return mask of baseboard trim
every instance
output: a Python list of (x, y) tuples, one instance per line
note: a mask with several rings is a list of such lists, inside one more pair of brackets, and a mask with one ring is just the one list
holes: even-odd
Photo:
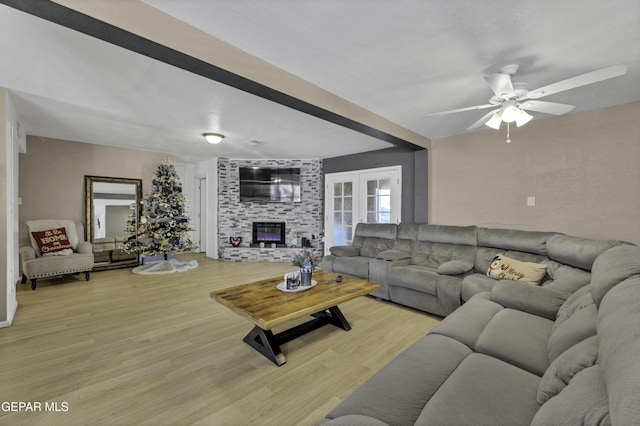
[(0, 321), (0, 328), (5, 328), (11, 326), (16, 312), (17, 310), (18, 304), (17, 300), (14, 300), (14, 303), (8, 306), (7, 318), (8, 319), (4, 321)]

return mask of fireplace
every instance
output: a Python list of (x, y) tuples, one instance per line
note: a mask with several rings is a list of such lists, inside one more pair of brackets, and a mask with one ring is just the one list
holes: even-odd
[(252, 222), (252, 242), (251, 246), (254, 247), (258, 246), (259, 247), (262, 242), (267, 247), (271, 247), (271, 244), (276, 244), (276, 247), (286, 247), (286, 231), (285, 222)]

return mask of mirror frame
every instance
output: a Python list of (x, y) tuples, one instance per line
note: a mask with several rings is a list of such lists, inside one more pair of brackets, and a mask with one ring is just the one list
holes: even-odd
[[(142, 179), (93, 176), (85, 175), (85, 227), (86, 241), (93, 243), (92, 235), (93, 231), (94, 200), (93, 183), (104, 183), (132, 184), (136, 185), (136, 202), (137, 206), (136, 211), (136, 221), (139, 221), (141, 214), (140, 202), (143, 200), (142, 189)], [(137, 260), (132, 262), (138, 263)], [(123, 264), (128, 262), (124, 261)]]

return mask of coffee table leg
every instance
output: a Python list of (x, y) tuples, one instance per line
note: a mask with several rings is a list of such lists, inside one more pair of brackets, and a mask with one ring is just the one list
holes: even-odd
[(351, 327), (345, 317), (337, 306), (329, 307), (328, 311), (323, 311), (313, 314), (312, 316), (320, 320), (321, 319), (325, 321), (325, 323), (331, 324), (346, 331), (350, 331)]
[(328, 309), (331, 314), (333, 319), (332, 324), (347, 331), (351, 329), (350, 325), (338, 307), (339, 306), (334, 306)]
[(271, 330), (264, 330), (257, 326), (255, 326), (252, 331), (248, 333), (243, 340), (243, 341), (269, 359), (278, 366), (285, 364), (286, 360)]

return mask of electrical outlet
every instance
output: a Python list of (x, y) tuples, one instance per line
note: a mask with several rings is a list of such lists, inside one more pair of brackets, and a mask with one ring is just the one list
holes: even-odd
[(527, 206), (535, 206), (536, 202), (535, 196), (528, 196), (527, 199)]

